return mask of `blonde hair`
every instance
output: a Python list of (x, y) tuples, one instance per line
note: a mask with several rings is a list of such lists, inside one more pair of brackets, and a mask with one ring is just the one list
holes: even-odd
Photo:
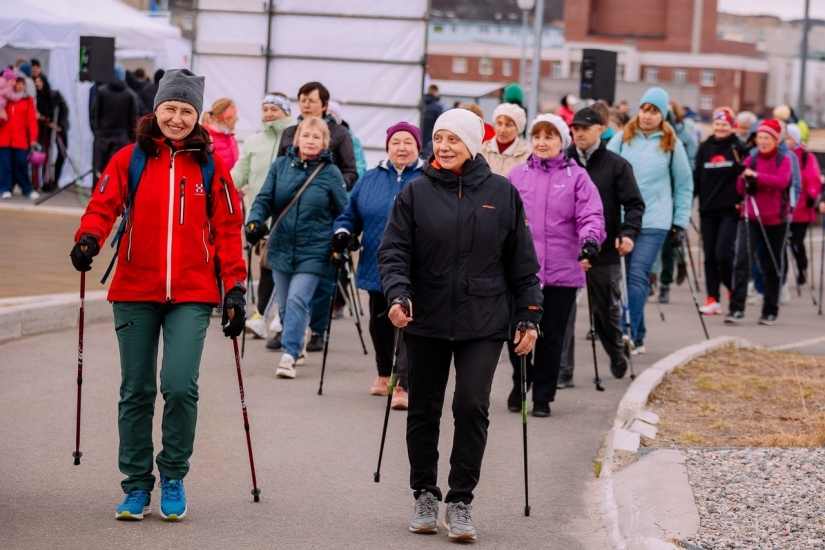
[(226, 98), (220, 98), (214, 102), (209, 110), (203, 113), (201, 123), (204, 124), (216, 123), (224, 113), (228, 109), (234, 105), (233, 100)]
[(475, 103), (468, 103), (466, 104), (462, 104), (460, 108), (467, 110), (476, 114), (479, 118), (484, 119), (484, 114), (479, 105)]
[(300, 150), (300, 146), (299, 142), (301, 133), (306, 129), (311, 128), (316, 128), (321, 132), (324, 145), (323, 148), (328, 149), (331, 137), (328, 125), (326, 121), (318, 117), (306, 117), (297, 126), (294, 139), (294, 145)]
[[(674, 150), (676, 139), (676, 134), (672, 127), (665, 120), (663, 113), (662, 118), (658, 129), (663, 132), (660, 142), (660, 147), (664, 152), (668, 153)], [(636, 133), (640, 128), (638, 115), (630, 120), (623, 130), (623, 135), (622, 142), (629, 143), (636, 135)], [(641, 110), (645, 110), (649, 105), (659, 112), (656, 108), (650, 104), (646, 103), (641, 106)]]

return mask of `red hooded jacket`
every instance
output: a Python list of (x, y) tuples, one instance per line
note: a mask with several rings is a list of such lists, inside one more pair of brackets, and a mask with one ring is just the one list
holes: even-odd
[(814, 207), (808, 207), (807, 202), (808, 196), (816, 200), (822, 188), (822, 183), (820, 177), (820, 169), (816, 156), (812, 153), (805, 150), (805, 148), (800, 146), (793, 149), (792, 152), (797, 155), (801, 174), (802, 183), (800, 196), (793, 214), (793, 223), (813, 223), (816, 219), (816, 211)]
[[(200, 166), (194, 151), (180, 150), (172, 154), (172, 148), (161, 139), (155, 139), (156, 150), (147, 156), (146, 166), (133, 199), (130, 213), (121, 242), (117, 266), (108, 296), (108, 301), (139, 302), (193, 302), (220, 304), (220, 296), (216, 276), (216, 260), (225, 289), (244, 287), (247, 274), (241, 246), (242, 213), (238, 207), (238, 198), (228, 169), (220, 157), (214, 154), (215, 174), (212, 186), (212, 217), (207, 217), (207, 204)], [(76, 243), (84, 233), (97, 237), (102, 246), (125, 207), (124, 200), (129, 192), (128, 171), (134, 145), (128, 145), (115, 155), (105, 170), (81, 220), (81, 225), (75, 236)]]
[(15, 102), (9, 102), (6, 106), (8, 120), (0, 125), (0, 147), (7, 147), (28, 150), (32, 143), (38, 141), (37, 113), (33, 98), (27, 97)]
[[(789, 156), (785, 154), (779, 163), (777, 160), (778, 149), (774, 149), (774, 153), (767, 157), (756, 155), (755, 163), (752, 156), (747, 158), (744, 163), (746, 167), (750, 168), (758, 174), (757, 183), (757, 191), (755, 198), (762, 223), (767, 226), (773, 226), (785, 223), (790, 210), (789, 194), (789, 188), (791, 184), (792, 162)], [(743, 179), (740, 176), (737, 180), (737, 191), (745, 197), (745, 205), (740, 212), (743, 218), (747, 211), (749, 220), (758, 221), (753, 204), (746, 193)]]

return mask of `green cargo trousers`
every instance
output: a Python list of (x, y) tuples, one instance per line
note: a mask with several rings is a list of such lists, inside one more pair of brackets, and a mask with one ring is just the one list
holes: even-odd
[(150, 491), (154, 488), (152, 431), (157, 385), (157, 361), (159, 337), (163, 329), (163, 356), (160, 377), (160, 387), (164, 400), (162, 427), (162, 450), (156, 455), (159, 474), (172, 479), (182, 479), (189, 471), (189, 460), (193, 451), (197, 413), (199, 367), (212, 306), (198, 303), (173, 304), (150, 302), (118, 302), (113, 304), (115, 327), (119, 345), (122, 377), (118, 409), (119, 449), (119, 469), (127, 478), (121, 483), (125, 493), (139, 489)]

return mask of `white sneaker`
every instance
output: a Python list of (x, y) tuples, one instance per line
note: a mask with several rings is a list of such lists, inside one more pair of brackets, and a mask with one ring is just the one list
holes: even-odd
[(780, 291), (779, 302), (781, 304), (786, 304), (790, 302), (791, 298), (787, 282), (781, 287)]
[(752, 297), (747, 300), (747, 304), (749, 305), (760, 306), (763, 304), (764, 300), (764, 295), (760, 293), (756, 292)]
[(635, 356), (646, 353), (646, 349), (644, 345), (643, 344), (635, 346), (631, 352), (631, 356)]
[(720, 303), (714, 299), (708, 298), (705, 304), (699, 308), (700, 312), (706, 315), (714, 315), (722, 312), (722, 307)]
[(28, 196), (29, 199), (34, 201), (35, 200), (39, 199), (40, 195), (37, 191), (33, 190)]
[(267, 339), (266, 321), (264, 317), (256, 310), (251, 318), (247, 319), (246, 324), (246, 332), (252, 334), (255, 339)]
[(284, 353), (276, 370), (276, 377), (293, 379), (296, 377), (295, 360), (290, 354)]
[(269, 331), (272, 333), (279, 333), (283, 331), (283, 327), (281, 323), (276, 303), (273, 309), (274, 309), (274, 316), (273, 320), (269, 323)]
[(753, 281), (749, 281), (747, 289), (747, 296), (750, 297), (754, 296), (756, 293), (755, 285)]
[(0, 197), (4, 200), (7, 200), (11, 198), (12, 197), (12, 193), (8, 191), (5, 192), (4, 191)]

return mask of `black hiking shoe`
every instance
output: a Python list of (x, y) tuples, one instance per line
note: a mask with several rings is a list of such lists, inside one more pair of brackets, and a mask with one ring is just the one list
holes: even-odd
[(306, 351), (309, 352), (321, 352), (324, 348), (324, 334), (320, 333), (313, 332), (308, 343), (307, 342)]
[(658, 299), (659, 304), (665, 304), (669, 303), (669, 286), (662, 284), (660, 287), (660, 293)]
[(532, 415), (535, 417), (548, 417), (551, 415), (551, 411), (549, 402), (535, 402), (534, 400)]
[(759, 320), (760, 325), (772, 326), (777, 324), (778, 320), (777, 315), (773, 314), (769, 314), (767, 315), (762, 315)]
[(273, 338), (267, 341), (266, 346), (268, 350), (276, 351), (282, 349), (281, 339), (282, 333), (280, 332), (275, 334)]
[(732, 311), (725, 317), (724, 322), (726, 324), (739, 324), (743, 321), (744, 317), (744, 313), (741, 311)]
[(610, 369), (611, 373), (615, 378), (619, 379), (623, 378), (626, 373), (628, 368), (628, 364), (627, 359), (623, 358), (620, 362), (615, 363), (611, 362)]
[(572, 376), (566, 375), (560, 375), (557, 384), (557, 389), (563, 389), (576, 387), (573, 381)]
[(512, 412), (521, 412), (521, 396), (520, 389), (514, 387), (509, 396), (508, 395), (507, 406), (508, 410)]

